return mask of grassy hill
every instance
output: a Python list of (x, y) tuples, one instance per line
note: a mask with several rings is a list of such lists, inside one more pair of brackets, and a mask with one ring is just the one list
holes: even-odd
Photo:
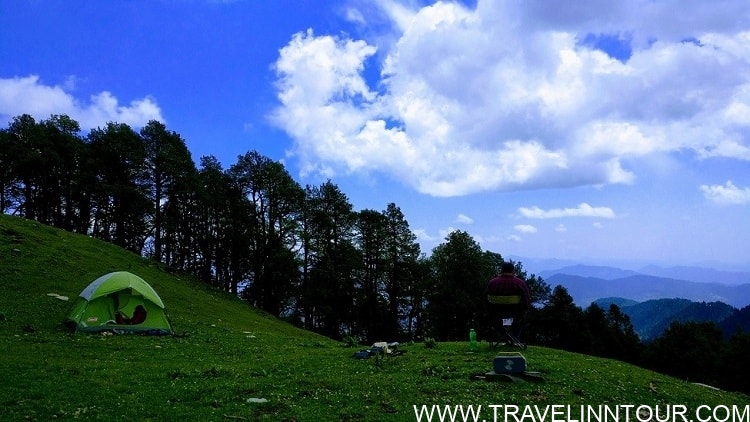
[[(543, 373), (544, 383), (473, 381), (472, 375), (491, 370), (493, 357), (499, 352), (482, 344), (479, 352), (470, 354), (467, 343), (440, 343), (433, 349), (420, 344), (401, 345), (406, 354), (385, 359), (356, 360), (350, 356), (358, 350), (290, 325), (256, 311), (243, 302), (187, 277), (168, 273), (152, 262), (103, 242), (17, 218), (0, 215), (0, 420), (90, 419), (131, 421), (142, 420), (402, 421), (416, 421), (413, 405), (484, 405), (483, 419), (493, 420), (488, 405), (604, 404), (685, 405), (692, 409), (700, 405), (745, 405), (750, 399), (744, 395), (718, 391), (614, 361), (532, 346), (524, 352), (530, 370)], [(176, 331), (187, 335), (168, 337), (115, 336), (74, 334), (62, 325), (74, 298), (92, 279), (115, 270), (128, 270), (146, 279), (163, 298)], [(49, 293), (70, 297), (67, 302)]]

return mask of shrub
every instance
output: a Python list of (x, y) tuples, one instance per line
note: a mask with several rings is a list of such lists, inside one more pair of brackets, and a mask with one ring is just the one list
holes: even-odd
[(435, 339), (430, 337), (426, 337), (423, 343), (426, 348), (431, 349), (432, 349), (437, 347), (437, 343)]
[(343, 341), (346, 347), (355, 347), (359, 345), (361, 343), (362, 339), (358, 336), (346, 335), (348, 336), (344, 336)]

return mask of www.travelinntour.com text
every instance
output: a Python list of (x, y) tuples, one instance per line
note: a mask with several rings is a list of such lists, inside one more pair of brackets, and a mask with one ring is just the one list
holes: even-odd
[(692, 410), (684, 405), (569, 405), (509, 405), (413, 405), (416, 422), (750, 422), (750, 405), (719, 405), (715, 406), (701, 405)]

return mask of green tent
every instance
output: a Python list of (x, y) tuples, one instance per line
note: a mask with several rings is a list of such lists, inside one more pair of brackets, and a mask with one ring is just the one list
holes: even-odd
[(174, 334), (166, 314), (162, 300), (149, 284), (137, 275), (123, 271), (105, 274), (93, 281), (80, 293), (75, 302), (66, 322), (77, 331), (88, 332), (97, 332), (108, 331), (118, 333)]

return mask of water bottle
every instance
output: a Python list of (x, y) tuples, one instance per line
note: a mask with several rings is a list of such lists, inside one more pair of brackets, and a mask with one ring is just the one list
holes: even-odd
[(472, 328), (469, 333), (470, 343), (470, 349), (473, 353), (474, 352), (478, 351), (478, 347), (476, 333), (474, 329)]

